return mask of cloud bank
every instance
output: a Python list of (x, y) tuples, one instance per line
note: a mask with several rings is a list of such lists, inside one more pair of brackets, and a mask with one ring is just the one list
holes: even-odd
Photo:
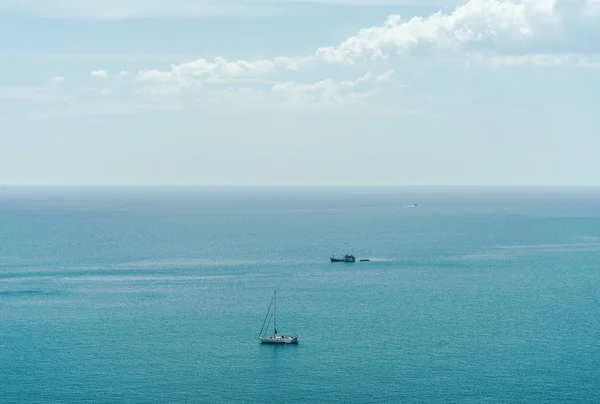
[[(229, 60), (223, 57), (207, 58), (172, 63), (167, 69), (153, 66), (135, 71), (117, 69), (113, 77), (105, 69), (90, 72), (91, 77), (110, 83), (117, 79), (122, 83), (131, 82), (131, 91), (144, 94), (210, 93), (209, 87), (222, 86), (276, 95), (287, 94), (287, 100), (316, 100), (341, 101), (343, 96), (356, 97), (358, 91), (366, 92), (385, 83), (392, 84), (406, 58), (441, 57), (464, 65), (491, 68), (558, 68), (565, 67), (597, 69), (600, 61), (595, 54), (583, 54), (573, 47), (573, 52), (569, 52), (569, 45), (577, 42), (570, 29), (574, 18), (584, 21), (594, 20), (600, 5), (600, 0), (581, 0), (577, 3), (555, 0), (470, 0), (447, 12), (439, 11), (428, 16), (404, 19), (399, 15), (389, 15), (381, 25), (365, 28), (331, 46), (320, 47), (310, 54), (299, 56), (282, 55), (254, 60)], [(211, 7), (217, 3), (174, 0), (173, 7)], [(157, 14), (166, 3), (159, 1), (149, 1), (145, 7), (149, 10), (155, 8)], [(134, 3), (120, 2), (108, 2), (107, 7), (126, 7)], [(119, 93), (103, 84), (99, 94)], [(47, 7), (72, 3), (48, 1)], [(560, 44), (561, 48), (552, 49), (552, 44)], [(332, 72), (345, 79), (334, 79)], [(583, 30), (595, 25), (589, 24)]]
[[(145, 85), (156, 84), (172, 92), (192, 87), (196, 84), (228, 80), (257, 79), (277, 70), (290, 72), (329, 65), (353, 65), (376, 62), (394, 57), (408, 56), (412, 50), (416, 54), (432, 52), (469, 58), (475, 55), (475, 60), (479, 60), (485, 55), (489, 55), (488, 66), (492, 67), (525, 65), (541, 67), (563, 65), (572, 60), (571, 57), (536, 51), (536, 43), (544, 44), (545, 38), (561, 32), (563, 20), (556, 0), (527, 0), (521, 1), (471, 0), (458, 6), (450, 13), (437, 12), (427, 17), (415, 17), (405, 21), (398, 15), (390, 15), (382, 25), (363, 29), (334, 46), (318, 48), (313, 54), (302, 57), (278, 57), (256, 60), (228, 60), (218, 57), (213, 60), (200, 59), (171, 65), (169, 70), (149, 69), (141, 70), (136, 75), (136, 81)], [(591, 62), (579, 57), (573, 65), (583, 67), (594, 66)], [(511, 46), (521, 51), (516, 55), (496, 53)], [(596, 0), (589, 0), (587, 7), (597, 4)], [(523, 54), (522, 49), (533, 50)]]

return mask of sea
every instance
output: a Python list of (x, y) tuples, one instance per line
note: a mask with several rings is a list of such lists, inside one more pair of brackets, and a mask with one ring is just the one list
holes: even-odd
[[(414, 187), (28, 187), (0, 187), (0, 403), (594, 403), (600, 403), (600, 188)], [(273, 295), (277, 293), (277, 332), (301, 337), (298, 345), (263, 345), (257, 340)], [(356, 263), (331, 263), (329, 257), (355, 254)]]

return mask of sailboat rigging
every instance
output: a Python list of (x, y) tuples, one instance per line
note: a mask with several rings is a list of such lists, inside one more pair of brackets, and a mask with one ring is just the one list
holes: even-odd
[[(259, 339), (261, 343), (278, 344), (297, 344), (299, 337), (297, 333), (294, 337), (282, 335), (278, 334), (276, 320), (276, 310), (277, 306), (276, 301), (276, 291), (275, 291), (270, 303), (267, 313), (263, 322), (263, 325), (259, 334)], [(263, 335), (263, 331), (266, 331), (269, 327), (272, 318), (273, 322), (273, 335)], [(271, 312), (271, 307), (274, 307), (273, 312)]]

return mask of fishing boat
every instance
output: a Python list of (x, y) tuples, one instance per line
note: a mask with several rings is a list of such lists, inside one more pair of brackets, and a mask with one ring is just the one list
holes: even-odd
[[(278, 334), (276, 326), (276, 290), (272, 298), (259, 335), (259, 339), (261, 343), (268, 344), (297, 344), (299, 339), (298, 333), (294, 336), (286, 336), (282, 334)], [(271, 318), (273, 321), (273, 335), (266, 335), (266, 330), (269, 329)], [(273, 307), (273, 311), (271, 313), (271, 307)], [(262, 332), (265, 331), (265, 334)]]
[(335, 258), (335, 256), (330, 257), (331, 262), (355, 262), (356, 260), (355, 256), (347, 254), (342, 258)]

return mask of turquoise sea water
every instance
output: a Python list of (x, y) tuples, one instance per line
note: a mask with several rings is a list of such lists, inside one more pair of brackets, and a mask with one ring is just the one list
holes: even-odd
[[(340, 188), (336, 189), (252, 188), (22, 188), (0, 187), (0, 403), (219, 403), (252, 402), (305, 403), (433, 403), (600, 402), (600, 189)], [(278, 296), (278, 330), (285, 333), (300, 333), (299, 346), (259, 345), (257, 338), (274, 289)], [(348, 252), (372, 262), (330, 263), (328, 257)]]

